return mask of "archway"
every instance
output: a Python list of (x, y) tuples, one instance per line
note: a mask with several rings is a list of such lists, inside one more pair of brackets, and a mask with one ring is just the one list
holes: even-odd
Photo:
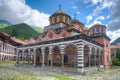
[(36, 51), (36, 65), (37, 65), (41, 66), (42, 64), (42, 58), (43, 60), (42, 56), (42, 52), (40, 48), (39, 47)]
[(45, 59), (44, 57), (45, 62), (44, 60), (45, 65), (50, 66), (50, 62), (51, 62), (49, 58), (49, 48), (47, 46), (45, 49)]
[(19, 58), (19, 62), (20, 64), (22, 60), (23, 61), (24, 58), (22, 53), (24, 53), (20, 50), (18, 53)]
[(59, 46), (55, 46), (53, 49), (53, 59), (52, 57), (53, 61), (53, 66), (57, 66), (57, 67), (61, 66), (61, 60), (62, 62), (60, 50)]
[(25, 55), (25, 63), (27, 63), (27, 65), (30, 61), (30, 57), (28, 49), (27, 51), (26, 49), (24, 53)]
[(77, 57), (77, 49), (75, 45), (70, 44), (68, 45), (67, 45), (65, 49), (64, 60), (64, 66), (67, 67), (77, 67), (78, 62)]
[(84, 51), (84, 67), (88, 67), (89, 65), (89, 56), (90, 50), (88, 45), (85, 45), (83, 49)]

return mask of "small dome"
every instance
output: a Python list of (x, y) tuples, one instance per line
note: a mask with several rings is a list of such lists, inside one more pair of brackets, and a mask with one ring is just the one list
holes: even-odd
[(106, 29), (105, 25), (103, 25), (98, 23), (96, 24), (95, 24), (91, 27), (105, 27)]
[(85, 25), (77, 19), (73, 19), (72, 21), (71, 19), (71, 24), (80, 24)]

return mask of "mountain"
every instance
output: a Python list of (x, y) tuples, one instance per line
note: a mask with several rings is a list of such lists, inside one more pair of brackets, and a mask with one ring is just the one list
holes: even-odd
[(10, 26), (13, 25), (9, 22), (5, 20), (0, 20), (0, 24), (6, 24), (6, 25)]
[(39, 33), (42, 33), (43, 31), (44, 30), (40, 27), (34, 27), (36, 26), (32, 27), (33, 29)]
[(117, 43), (120, 43), (120, 37), (118, 38), (114, 41), (110, 44), (112, 45), (117, 45)]
[(9, 22), (4, 20), (0, 20), (0, 29), (3, 28), (8, 27), (6, 26), (10, 26), (13, 25)]
[(40, 34), (28, 25), (24, 23), (20, 23), (22, 24), (18, 24), (10, 26), (0, 29), (0, 32), (5, 32), (9, 34), (14, 37), (14, 36), (19, 39), (23, 40), (31, 38), (31, 37), (35, 38)]
[(0, 29), (3, 28), (7, 27), (9, 25), (5, 24), (0, 24)]

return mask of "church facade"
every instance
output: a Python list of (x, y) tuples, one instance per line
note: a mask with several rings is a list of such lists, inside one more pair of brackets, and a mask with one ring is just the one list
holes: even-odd
[(106, 28), (104, 25), (98, 24), (93, 25), (91, 28), (87, 28), (84, 24), (75, 18), (73, 19), (65, 12), (62, 10), (60, 9), (58, 10), (50, 16), (49, 21), (50, 21), (50, 25), (44, 27), (44, 32), (39, 35), (36, 40), (36, 43), (29, 44), (20, 46), (17, 47), (16, 64), (25, 63), (41, 66), (46, 66), (65, 67), (74, 67), (78, 69), (80, 71), (84, 71), (84, 68), (87, 67), (98, 67), (102, 64), (105, 68), (110, 67), (111, 63), (110, 43), (110, 40), (106, 34)]

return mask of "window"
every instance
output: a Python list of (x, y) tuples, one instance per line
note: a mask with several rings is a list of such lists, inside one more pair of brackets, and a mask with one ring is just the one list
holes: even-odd
[(62, 15), (60, 15), (60, 20), (62, 23)]
[(104, 31), (102, 27), (101, 29), (101, 33), (104, 33)]
[(96, 33), (99, 33), (99, 29), (100, 28), (96, 27)]
[(65, 32), (62, 36), (62, 37), (66, 37)]
[(57, 20), (57, 16), (54, 17), (54, 21), (56, 24)]
[(65, 17), (65, 23), (67, 23), (67, 19), (69, 18)]
[(52, 38), (53, 36), (53, 34), (51, 32), (49, 35), (49, 38)]

